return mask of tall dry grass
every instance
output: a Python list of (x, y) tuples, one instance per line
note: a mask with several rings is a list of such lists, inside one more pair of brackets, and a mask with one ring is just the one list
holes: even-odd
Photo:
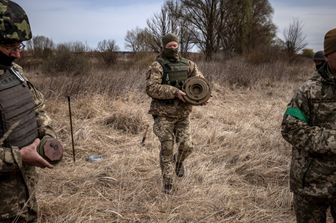
[[(295, 88), (312, 73), (312, 65), (290, 65), (282, 63), (259, 65), (250, 65), (238, 60), (221, 63), (200, 63), (199, 67), (211, 81), (213, 86), (213, 96), (207, 106), (195, 107), (191, 116), (192, 134), (195, 150), (186, 163), (187, 172), (185, 177), (175, 180), (175, 191), (173, 195), (162, 194), (161, 178), (159, 164), (159, 142), (152, 132), (152, 119), (147, 113), (150, 100), (144, 93), (145, 69), (113, 70), (100, 70), (82, 77), (50, 76), (29, 74), (30, 78), (46, 94), (48, 112), (53, 119), (55, 128), (66, 149), (63, 162), (51, 170), (39, 170), (40, 176), (38, 191), (41, 222), (51, 223), (66, 222), (219, 222), (257, 223), (272, 222), (295, 222), (291, 202), (291, 194), (288, 187), (288, 171), (290, 156), (290, 146), (284, 142), (280, 134), (280, 124), (283, 112)], [(64, 95), (73, 95), (73, 112), (75, 135), (76, 163), (72, 163), (72, 157), (66, 100)], [(103, 157), (103, 161), (92, 163), (85, 159), (92, 154), (97, 154)], [(145, 145), (140, 145), (146, 125), (150, 126)]]

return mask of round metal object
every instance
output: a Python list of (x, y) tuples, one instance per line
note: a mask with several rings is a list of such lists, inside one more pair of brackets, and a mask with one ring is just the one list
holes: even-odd
[(63, 154), (64, 149), (60, 142), (56, 139), (50, 137), (46, 137), (41, 140), (41, 146), (39, 146), (38, 151), (41, 156), (45, 159), (52, 164), (56, 164), (62, 160)]
[(211, 90), (210, 85), (206, 79), (198, 77), (191, 77), (186, 80), (182, 88), (183, 90), (186, 94), (186, 96), (184, 96), (185, 101), (193, 105), (201, 105), (208, 101), (211, 96)]

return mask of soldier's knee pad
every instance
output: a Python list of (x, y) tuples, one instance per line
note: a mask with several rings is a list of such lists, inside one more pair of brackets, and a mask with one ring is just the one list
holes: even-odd
[(174, 142), (172, 141), (164, 141), (162, 142), (161, 143), (161, 148), (160, 155), (163, 156), (169, 157), (173, 155)]

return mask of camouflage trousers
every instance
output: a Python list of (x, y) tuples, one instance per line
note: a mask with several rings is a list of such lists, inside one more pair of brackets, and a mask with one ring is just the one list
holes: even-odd
[(325, 223), (326, 221), (326, 216), (327, 210), (330, 206), (330, 211), (332, 216), (334, 220), (335, 223), (336, 221), (336, 201), (335, 199), (331, 199), (314, 197), (306, 196), (294, 193), (294, 198), (293, 200), (296, 217), (297, 223)]
[(0, 172), (0, 223), (14, 222), (23, 223), (29, 222), (30, 223), (37, 222), (37, 203), (35, 195), (35, 191), (37, 180), (37, 175), (36, 171), (34, 167), (22, 167), (22, 174), (18, 168), (16, 172)]
[(174, 149), (174, 145), (175, 141), (178, 146), (177, 156), (176, 159), (178, 162), (182, 162), (192, 153), (193, 147), (190, 136), (189, 117), (178, 118), (174, 118), (161, 116), (154, 116), (154, 121), (153, 130), (156, 136), (158, 137), (161, 144), (160, 157), (160, 163), (162, 174), (163, 179), (163, 183), (173, 183), (173, 179), (175, 164), (173, 159)]

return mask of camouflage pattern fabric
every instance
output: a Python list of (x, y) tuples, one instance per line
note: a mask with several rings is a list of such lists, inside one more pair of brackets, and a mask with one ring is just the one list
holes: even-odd
[(153, 129), (156, 136), (158, 137), (161, 144), (160, 157), (160, 165), (162, 173), (164, 183), (173, 183), (173, 177), (175, 165), (173, 160), (174, 148), (174, 143), (175, 141), (178, 145), (177, 161), (182, 162), (192, 153), (193, 147), (191, 140), (190, 133), (190, 129), (189, 124), (190, 122), (188, 117), (176, 118), (167, 117), (161, 116), (154, 116), (154, 122)]
[[(146, 74), (146, 91), (148, 95), (152, 98), (152, 100), (149, 112), (150, 114), (155, 115), (165, 116), (172, 117), (185, 117), (189, 115), (192, 110), (192, 106), (188, 104), (184, 103), (175, 97), (175, 93), (177, 92), (178, 88), (167, 84), (162, 84), (163, 73), (163, 69), (159, 62), (155, 61), (152, 64)], [(189, 65), (188, 78), (194, 76), (203, 77), (203, 74), (199, 70), (196, 64), (192, 61), (188, 60)], [(168, 99), (174, 99), (174, 103), (164, 103)]]
[(327, 63), (320, 70), (320, 74), (316, 73), (316, 75), (305, 83), (298, 91), (289, 104), (287, 111), (295, 110), (303, 116), (290, 112), (285, 114), (282, 125), (282, 135), (293, 147), (290, 180), (291, 189), (295, 192), (308, 195), (322, 197), (334, 197), (336, 194), (336, 105), (335, 77), (330, 72)]
[[(175, 167), (173, 159), (174, 147), (174, 142), (179, 143), (177, 160), (182, 162), (191, 154), (193, 147), (190, 137), (189, 120), (189, 115), (192, 110), (192, 106), (181, 101), (175, 97), (175, 93), (179, 90), (177, 87), (162, 83), (163, 81), (163, 69), (159, 62), (154, 61), (146, 74), (146, 92), (152, 99), (149, 113), (153, 115), (154, 119), (154, 124), (153, 129), (155, 134), (159, 139), (161, 143), (160, 162), (163, 179), (163, 183), (172, 183), (173, 179), (174, 167)], [(195, 76), (204, 77), (198, 69), (196, 64), (189, 60), (182, 58), (189, 64), (189, 68), (187, 71), (187, 78)], [(171, 103), (165, 103), (169, 98)]]
[(290, 189), (297, 195), (328, 200), (336, 198), (336, 106), (336, 76), (331, 73), (327, 63), (325, 63), (313, 77), (303, 84), (292, 99), (288, 106), (282, 122), (282, 134), (285, 140), (289, 142), (293, 147), (290, 171)]
[(14, 2), (5, 0), (0, 0), (0, 42), (5, 42), (10, 41), (15, 42), (19, 42), (31, 39), (32, 35), (28, 18), (26, 14), (22, 8)]
[(319, 198), (307, 196), (303, 196), (298, 194), (294, 194), (293, 200), (294, 210), (295, 208), (296, 219), (297, 223), (325, 223), (326, 221), (326, 213), (329, 206), (330, 208), (330, 212), (335, 222), (336, 218), (336, 201), (333, 199)]
[[(9, 148), (0, 147), (0, 221), (9, 222), (13, 220), (20, 222), (36, 222), (37, 218), (37, 204), (35, 194), (36, 184), (38, 179), (35, 167), (27, 166), (22, 163), (20, 152), (18, 147), (13, 146)], [(55, 138), (56, 136), (51, 127), (51, 120), (47, 115), (44, 109), (44, 99), (41, 93), (29, 82), (29, 86), (32, 93), (32, 96), (35, 102), (36, 106), (35, 112), (38, 125), (39, 138), (48, 135)], [(13, 68), (22, 74), (22, 68), (15, 64)], [(4, 68), (0, 67), (0, 75), (4, 73)]]

